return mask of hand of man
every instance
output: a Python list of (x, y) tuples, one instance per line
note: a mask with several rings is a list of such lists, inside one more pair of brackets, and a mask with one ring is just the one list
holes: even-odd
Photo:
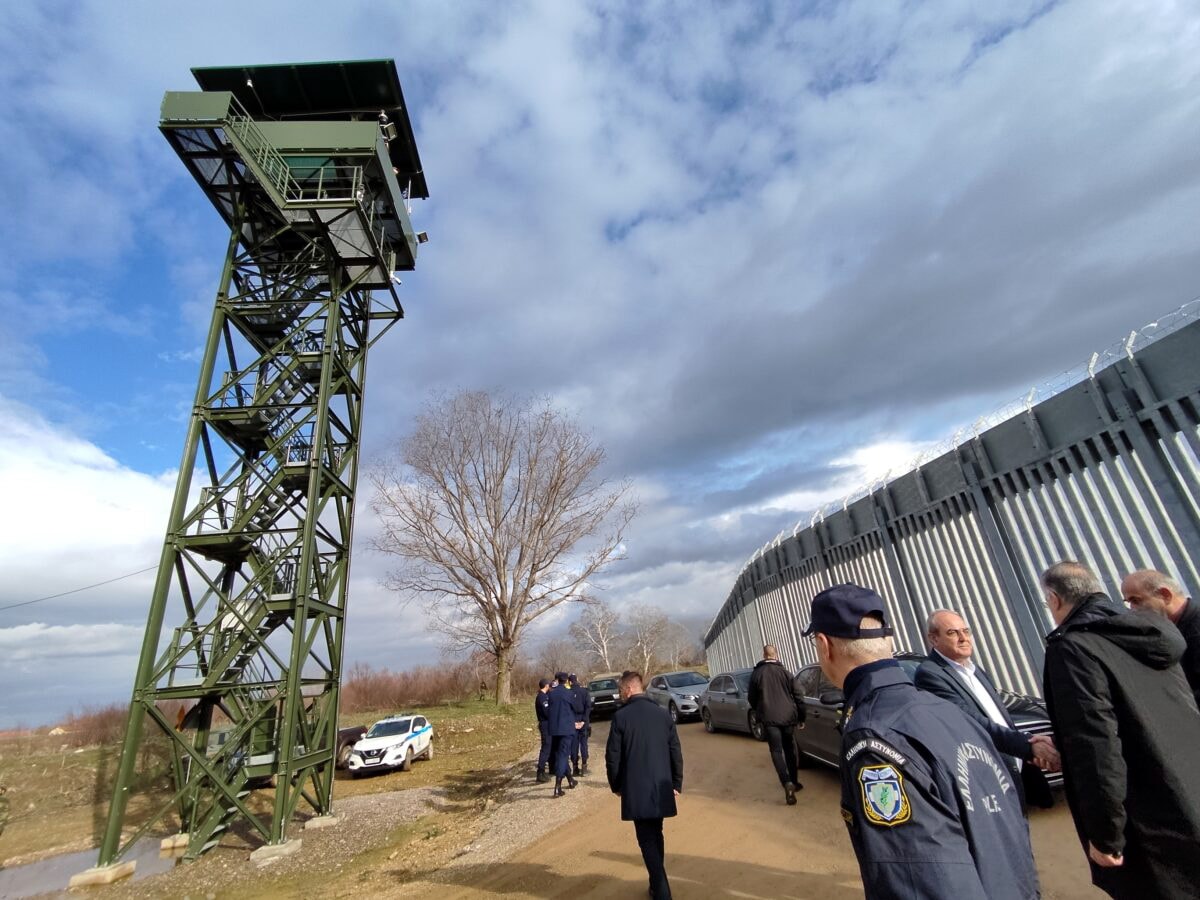
[(1045, 772), (1057, 772), (1061, 770), (1061, 757), (1055, 746), (1051, 737), (1047, 735), (1036, 735), (1031, 737), (1031, 743), (1033, 750), (1035, 764)]
[(575, 721), (574, 726), (576, 730), (580, 730), (583, 726), (584, 722), (576, 722)]
[(1098, 865), (1105, 868), (1114, 867), (1119, 867), (1123, 865), (1123, 855), (1119, 854), (1107, 854), (1100, 851), (1089, 841), (1088, 848), (1088, 854), (1092, 861)]
[(680, 792), (678, 790), (674, 790), (674, 795), (675, 797), (679, 797), (680, 796)]

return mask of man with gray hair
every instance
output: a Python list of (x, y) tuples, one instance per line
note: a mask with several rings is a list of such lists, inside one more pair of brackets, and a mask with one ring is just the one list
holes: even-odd
[(1079, 837), (1091, 866), (1093, 883), (1115, 898), (1195, 898), (1200, 877), (1200, 793), (1195, 782), (1200, 771), (1200, 713), (1179, 664), (1186, 645), (1178, 630), (1164, 618), (1126, 610), (1110, 602), (1093, 570), (1071, 559), (1052, 566), (1041, 575), (1043, 594), (1056, 627), (1047, 637), (1044, 679), (1045, 696), (1062, 760), (1066, 794)]
[(927, 638), (930, 648), (927, 658), (920, 664), (914, 676), (915, 686), (954, 704), (986, 730), (1021, 791), (1022, 800), (1028, 799), (1040, 806), (1052, 806), (1053, 800), (1049, 788), (1039, 770), (1058, 771), (1060, 763), (1052, 739), (1046, 735), (1029, 736), (1017, 729), (991, 678), (985, 670), (973, 661), (974, 635), (962, 616), (953, 610), (935, 610), (927, 619)]
[(1030, 900), (1040, 895), (1027, 826), (1010, 773), (998, 759), (987, 731), (955, 706), (931, 694), (916, 689), (894, 658), (883, 598), (870, 589), (847, 583), (824, 590), (813, 599), (811, 624), (804, 634), (814, 636), (817, 657), (825, 676), (845, 693), (841, 760), (842, 811), (858, 861), (867, 900)]
[(1160, 571), (1146, 569), (1130, 573), (1122, 582), (1121, 591), (1126, 603), (1136, 610), (1153, 612), (1163, 616), (1178, 628), (1187, 645), (1180, 665), (1198, 703), (1200, 705), (1200, 606), (1187, 596), (1181, 584), (1175, 579)]

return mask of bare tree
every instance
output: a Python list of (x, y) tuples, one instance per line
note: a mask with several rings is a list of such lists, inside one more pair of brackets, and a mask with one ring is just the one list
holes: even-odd
[(604, 602), (595, 601), (588, 604), (580, 615), (580, 619), (570, 627), (569, 632), (577, 647), (583, 651), (589, 659), (599, 665), (601, 671), (610, 672), (614, 667), (620, 634), (620, 614)]
[(387, 583), (407, 600), (420, 599), (434, 628), (444, 635), (450, 650), (484, 649), (496, 662), (495, 695), (498, 703), (510, 703), (512, 658), (526, 626), (561, 603), (580, 600), (590, 580), (609, 563), (621, 557), (623, 531), (637, 510), (626, 485), (615, 486), (597, 475), (605, 452), (574, 422), (547, 404), (476, 392), (465, 392), (431, 401), (417, 418), (413, 432), (400, 445), (398, 458), (375, 464), (368, 474), (376, 490), (371, 506), (382, 518), (383, 530), (374, 547), (401, 558), (402, 566), (391, 574)]
[(685, 665), (692, 665), (704, 655), (700, 652), (699, 642), (690, 629), (681, 623), (670, 619), (661, 644), (663, 662), (671, 668), (679, 668)]
[(556, 672), (563, 671), (576, 674), (583, 678), (586, 670), (585, 659), (573, 642), (560, 638), (549, 640), (542, 644), (535, 658), (536, 665), (542, 677), (551, 678)]
[(627, 649), (627, 658), (630, 665), (648, 676), (660, 660), (664, 642), (669, 632), (671, 622), (662, 610), (650, 605), (638, 605), (633, 607), (628, 617), (628, 625), (624, 632)]

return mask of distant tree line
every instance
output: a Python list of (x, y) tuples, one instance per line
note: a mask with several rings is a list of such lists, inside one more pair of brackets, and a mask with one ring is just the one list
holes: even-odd
[(547, 673), (564, 670), (575, 672), (582, 677), (603, 672), (617, 672), (632, 669), (648, 674), (660, 671), (704, 665), (706, 657), (700, 637), (680, 622), (672, 619), (660, 608), (646, 604), (635, 605), (623, 614), (604, 602), (591, 601), (585, 607), (577, 622), (571, 626), (565, 638), (552, 639), (543, 643), (534, 657), (534, 668)]

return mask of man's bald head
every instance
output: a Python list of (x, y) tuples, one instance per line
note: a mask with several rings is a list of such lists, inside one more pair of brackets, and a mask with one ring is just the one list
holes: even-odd
[(1182, 585), (1174, 578), (1158, 570), (1144, 569), (1133, 572), (1126, 576), (1121, 585), (1121, 592), (1124, 599), (1133, 609), (1153, 612), (1166, 617), (1172, 621), (1176, 621), (1186, 606), (1188, 599)]

